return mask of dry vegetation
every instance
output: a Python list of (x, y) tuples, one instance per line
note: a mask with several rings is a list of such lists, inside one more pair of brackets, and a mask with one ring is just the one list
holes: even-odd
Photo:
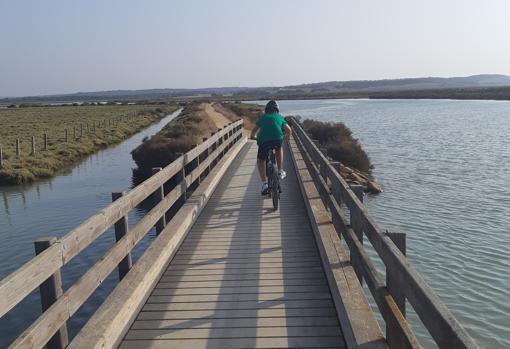
[(362, 148), (357, 139), (353, 138), (350, 129), (340, 122), (324, 122), (307, 119), (301, 122), (303, 127), (312, 139), (318, 140), (321, 148), (327, 149), (327, 155), (333, 159), (347, 166), (352, 167), (367, 173), (371, 172), (371, 165), (369, 157)]
[[(216, 132), (218, 129), (214, 119), (206, 111), (206, 104), (202, 103), (190, 103), (184, 109), (179, 116), (174, 119), (159, 132), (143, 143), (132, 152), (132, 156), (138, 167), (136, 175), (142, 178), (150, 175), (152, 167), (164, 167), (172, 162), (182, 153), (189, 151), (193, 145), (201, 143), (203, 137), (209, 137), (212, 132)], [(233, 121), (236, 119), (231, 115), (225, 115), (219, 105), (213, 104), (214, 110), (224, 115), (227, 121)]]
[[(175, 105), (96, 105), (89, 106), (28, 107), (24, 108), (0, 109), (0, 144), (3, 150), (3, 166), (0, 170), (0, 184), (12, 184), (30, 182), (38, 178), (51, 177), (63, 169), (68, 169), (88, 155), (108, 146), (120, 142), (129, 136), (148, 126), (178, 108)], [(36, 137), (36, 155), (31, 155), (31, 136)], [(16, 156), (16, 138), (21, 140), (21, 150), (19, 160)], [(46, 132), (48, 136), (48, 150), (43, 150), (43, 136)], [(80, 138), (80, 131), (82, 123), (84, 127), (84, 135)], [(65, 142), (65, 129), (68, 129), (68, 143)], [(78, 138), (74, 138), (74, 128), (76, 128)], [(89, 133), (86, 132), (88, 123)], [(93, 131), (95, 124), (95, 134)]]
[(264, 111), (264, 106), (260, 105), (236, 102), (234, 103), (225, 103), (217, 104), (215, 108), (222, 108), (224, 114), (232, 118), (244, 118), (244, 128), (248, 130), (252, 129), (261, 113)]

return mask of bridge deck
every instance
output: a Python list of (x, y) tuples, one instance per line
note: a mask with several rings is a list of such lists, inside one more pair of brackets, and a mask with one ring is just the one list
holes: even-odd
[(260, 196), (260, 181), (255, 167), (256, 145), (251, 142), (244, 147), (227, 172), (133, 324), (121, 344), (121, 348), (276, 348), (300, 347), (343, 348), (345, 344), (335, 310), (298, 184), (295, 171), (287, 153), (285, 167), (289, 175), (282, 183), (283, 194), (279, 211), (273, 213), (271, 201)]

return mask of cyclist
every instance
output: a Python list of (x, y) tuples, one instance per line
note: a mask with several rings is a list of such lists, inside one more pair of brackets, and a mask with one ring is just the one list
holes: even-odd
[(290, 127), (285, 120), (279, 113), (279, 108), (277, 102), (272, 100), (265, 105), (265, 111), (258, 119), (251, 133), (251, 139), (255, 139), (255, 135), (257, 135), (256, 139), (258, 144), (257, 163), (258, 169), (262, 184), (261, 195), (267, 195), (268, 185), (266, 174), (265, 163), (268, 153), (272, 148), (276, 149), (276, 159), (278, 170), (278, 174), (281, 179), (285, 179), (286, 173), (282, 168), (283, 156), (282, 142), (284, 138), (284, 134), (288, 139), (292, 132)]

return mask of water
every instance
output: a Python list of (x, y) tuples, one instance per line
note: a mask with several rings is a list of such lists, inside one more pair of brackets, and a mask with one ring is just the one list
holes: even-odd
[[(144, 137), (153, 135), (179, 114), (180, 110), (173, 113), (116, 146), (103, 150), (89, 157), (70, 172), (36, 184), (5, 187), (0, 187), (0, 280), (34, 256), (33, 241), (44, 236), (62, 236), (93, 214), (111, 203), (111, 192), (128, 190), (132, 185), (132, 169), (135, 165), (129, 152), (141, 143)], [(4, 347), (20, 334), (40, 313), (40, 301), (37, 290), (0, 320), (0, 348)], [(65, 290), (84, 273), (114, 243), (114, 234), (112, 229), (106, 232), (89, 247), (63, 268), (63, 281)], [(117, 274), (115, 270), (110, 276), (76, 314), (69, 325), (72, 336), (83, 324), (117, 283)], [(136, 260), (153, 237), (152, 231), (139, 243), (132, 257)], [(144, 215), (141, 210), (133, 210), (129, 217), (130, 225), (136, 222)]]
[[(293, 114), (325, 121), (340, 121), (346, 124), (363, 145), (375, 166), (374, 175), (385, 191), (377, 196), (370, 196), (365, 200), (370, 213), (382, 227), (407, 233), (407, 251), (412, 263), (480, 346), (486, 348), (510, 348), (510, 102), (497, 101), (399, 100), (316, 100), (312, 101), (283, 101), (279, 103), (283, 114)], [(416, 329), (421, 340), (427, 336), (423, 329)], [(418, 321), (411, 317), (411, 323), (415, 328)]]

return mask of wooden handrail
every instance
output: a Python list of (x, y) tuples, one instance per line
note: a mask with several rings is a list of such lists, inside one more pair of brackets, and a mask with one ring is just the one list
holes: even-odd
[[(338, 233), (345, 237), (352, 255), (361, 256), (358, 270), (362, 270), (370, 289), (385, 320), (390, 321), (392, 325), (399, 327), (407, 347), (418, 345), (413, 338), (409, 336), (409, 327), (404, 317), (396, 305), (392, 296), (388, 291), (382, 279), (377, 273), (358, 238), (354, 233), (340, 209), (340, 204), (345, 204), (349, 211), (355, 216), (363, 231), (386, 267), (394, 275), (398, 275), (400, 282), (400, 290), (416, 312), (438, 346), (442, 348), (478, 348), (477, 344), (462, 327), (430, 287), (410, 264), (406, 257), (380, 228), (369, 214), (366, 208), (326, 157), (314, 143), (295, 119), (291, 117), (290, 121), (302, 152), (306, 155), (310, 172), (325, 204), (331, 211), (333, 222)], [(331, 183), (331, 193), (327, 183)]]
[[(206, 152), (210, 155), (194, 169), (169, 193), (132, 228), (90, 269), (74, 284), (13, 343), (10, 347), (42, 347), (61, 326), (68, 320), (120, 262), (129, 254), (132, 249), (177, 200), (188, 187), (209, 169), (209, 165), (224, 153), (228, 147), (242, 138), (243, 120), (238, 120), (188, 152), (147, 180), (74, 229), (0, 282), (0, 318), (47, 279), (120, 219), (126, 216), (135, 207), (171, 178), (186, 165), (195, 160), (201, 154)], [(215, 151), (208, 151), (213, 146)], [(221, 146), (215, 146), (221, 141)]]

